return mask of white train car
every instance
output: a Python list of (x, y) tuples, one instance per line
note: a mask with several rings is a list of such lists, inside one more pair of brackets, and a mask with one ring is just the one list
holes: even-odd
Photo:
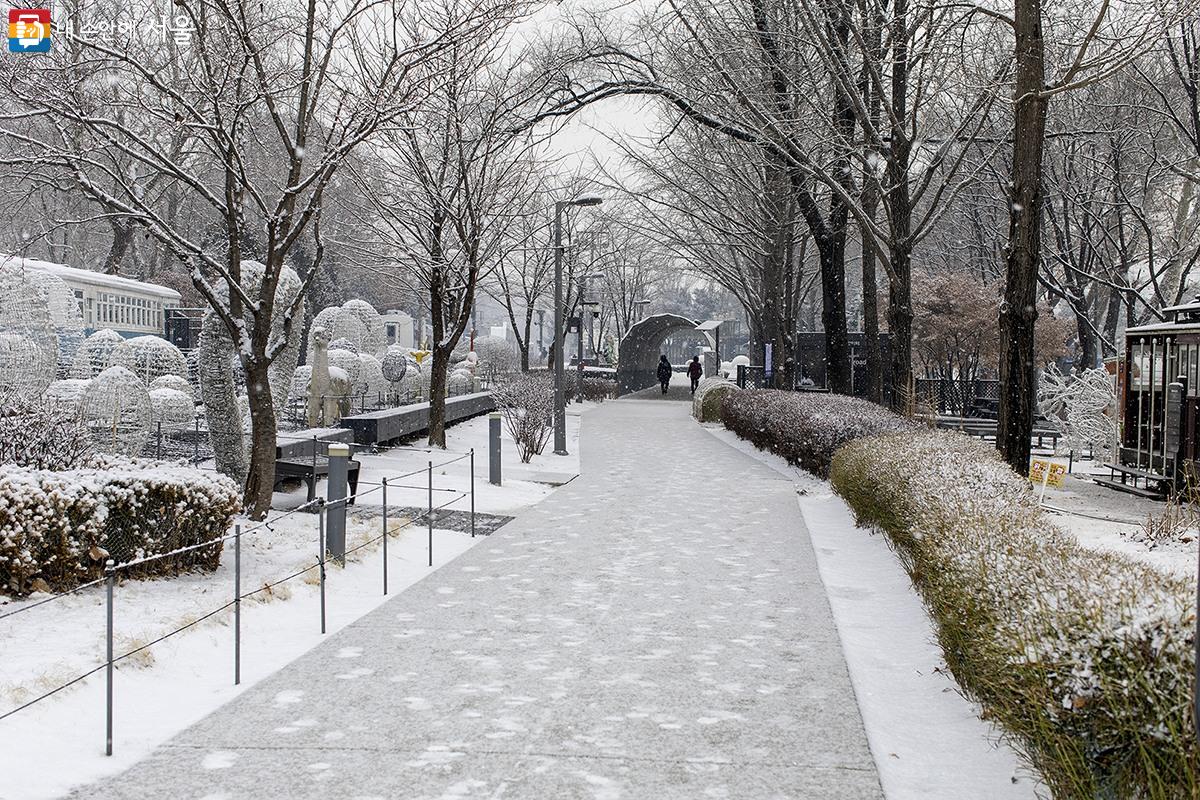
[(102, 328), (112, 329), (127, 338), (149, 335), (165, 336), (165, 310), (180, 307), (181, 296), (177, 291), (163, 286), (43, 261), (20, 259), (25, 268), (43, 271), (56, 276), (66, 283), (77, 300), (87, 335)]

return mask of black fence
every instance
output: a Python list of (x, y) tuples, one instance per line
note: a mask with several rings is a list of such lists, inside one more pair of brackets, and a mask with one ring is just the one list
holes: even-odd
[(796, 391), (827, 392), (827, 388), (815, 385), (806, 375), (801, 374), (796, 370), (775, 371), (771, 375), (766, 374), (765, 366), (759, 365), (738, 365), (736, 379), (737, 385), (741, 388), (765, 388), (784, 389)]
[(925, 406), (931, 411), (939, 415), (993, 419), (997, 417), (999, 394), (999, 380), (960, 380), (941, 378), (937, 379), (915, 379), (915, 397), (917, 404)]

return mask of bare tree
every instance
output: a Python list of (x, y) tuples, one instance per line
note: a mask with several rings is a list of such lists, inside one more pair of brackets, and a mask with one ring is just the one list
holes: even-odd
[[(167, 47), (138, 38), (136, 25), (128, 38), (89, 37), (81, 30), (69, 34), (75, 45), (21, 65), (10, 64), (5, 86), (24, 110), (5, 117), (3, 135), (23, 145), (30, 160), (63, 169), (108, 214), (148, 232), (188, 268), (193, 283), (231, 339), (246, 382), (253, 436), (244, 496), (249, 512), (260, 517), (268, 511), (274, 479), (276, 414), (268, 377), (272, 364), (292, 337), (305, 290), (318, 272), (312, 268), (287, 306), (275, 306), (276, 290), (300, 242), (310, 242), (315, 266), (324, 252), (320, 221), (324, 193), (347, 157), (410, 101), (417, 84), (412, 71), (444, 45), (442, 39), (426, 36), (418, 16), (401, 5), (381, 0), (356, 0), (334, 5), (286, 0), (269, 4), (240, 0), (178, 0), (174, 11), (188, 20), (190, 43)], [(150, 201), (144, 190), (147, 175), (161, 175), (219, 235), (203, 239)], [(100, 103), (89, 87), (98, 80), (112, 88)], [(266, 268), (246, 273), (242, 260), (255, 257)], [(136, 169), (121, 169), (107, 154), (116, 152)], [(50, 133), (43, 136), (29, 127), (34, 118)]]
[(450, 37), (450, 32), (463, 28), (473, 8), (459, 0), (446, 0), (426, 11), (451, 43), (425, 65), (432, 86), (419, 104), (403, 112), (385, 131), (371, 173), (357, 175), (361, 200), (373, 220), (374, 250), (391, 279), (419, 290), (427, 303), (432, 327), (429, 444), (445, 448), (445, 406), (447, 379), (452, 354), (467, 328), (482, 280), (489, 276), (512, 245), (509, 229), (514, 220), (529, 213), (527, 200), (539, 178), (536, 157), (540, 145), (553, 129), (532, 133), (521, 122), (547, 94), (545, 69), (513, 50), (508, 30), (533, 4), (512, 2), (487, 25), (473, 28), (468, 35)]

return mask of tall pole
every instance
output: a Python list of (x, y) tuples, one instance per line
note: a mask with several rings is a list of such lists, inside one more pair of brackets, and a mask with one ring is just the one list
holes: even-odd
[(580, 310), (579, 323), (577, 330), (577, 366), (576, 403), (583, 403), (583, 394), (582, 385), (584, 374), (584, 339), (583, 335), (584, 321), (584, 315), (586, 311), (585, 298), (587, 275), (581, 275), (579, 281), (579, 306)]
[(555, 270), (553, 347), (554, 351), (554, 388), (555, 396), (554, 419), (554, 455), (567, 455), (565, 424), (565, 404), (564, 383), (565, 379), (563, 353), (564, 348), (563, 323), (563, 280), (562, 213), (565, 203), (559, 200), (555, 205), (554, 240), (554, 258)]

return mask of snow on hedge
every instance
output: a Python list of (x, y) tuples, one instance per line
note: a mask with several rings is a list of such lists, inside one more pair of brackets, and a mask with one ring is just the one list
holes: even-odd
[(822, 477), (827, 477), (833, 453), (842, 445), (857, 438), (891, 432), (920, 430), (921, 426), (878, 405), (862, 399), (837, 394), (748, 389), (728, 394), (724, 399), (721, 416), (726, 427), (762, 449), (768, 450)]
[[(222, 538), (240, 507), (238, 489), (229, 478), (163, 462), (102, 458), (89, 467), (65, 470), (45, 470), (6, 465), (0, 472), (0, 591), (20, 596), (35, 591), (62, 591), (101, 576), (107, 557), (123, 563)], [(126, 577), (171, 574), (194, 569), (214, 569), (219, 562), (220, 542), (184, 554), (149, 562), (123, 573)]]
[(962, 688), (984, 706), (984, 715), (1002, 725), (1057, 797), (1197, 797), (1200, 791), (1195, 765), (1199, 757), (1191, 713), (1195, 584), (1115, 554), (1085, 549), (1044, 515), (1024, 479), (1009, 470), (992, 447), (956, 433), (925, 430), (855, 440), (834, 455), (830, 480), (863, 524), (879, 527), (891, 538), (932, 614), (947, 662)]

